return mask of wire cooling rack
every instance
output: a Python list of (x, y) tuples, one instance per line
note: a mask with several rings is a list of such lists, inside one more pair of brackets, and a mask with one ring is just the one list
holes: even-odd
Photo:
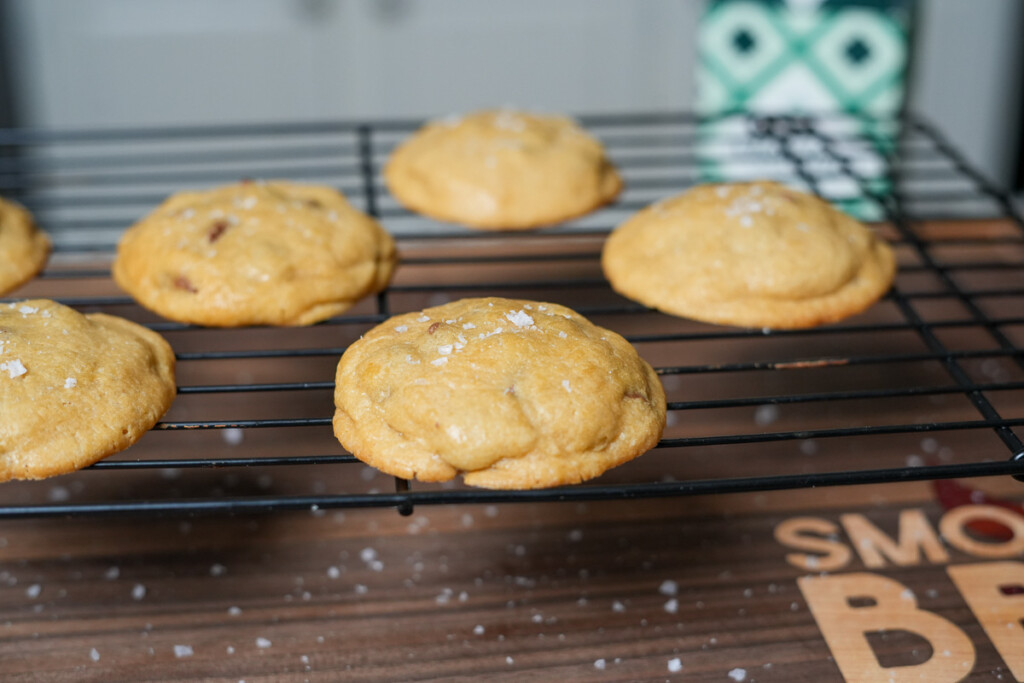
[[(976, 172), (932, 126), (914, 117), (878, 121), (831, 117), (731, 117), (709, 120), (683, 113), (582, 117), (582, 123), (603, 141), (628, 185), (618, 203), (564, 227), (502, 236), (441, 224), (405, 212), (388, 194), (379, 172), (391, 149), (419, 125), (414, 121), (339, 122), (91, 131), (0, 130), (0, 193), (25, 203), (54, 238), (55, 253), (44, 275), (18, 292), (17, 299), (45, 295), (84, 311), (105, 311), (131, 318), (165, 334), (178, 354), (179, 397), (167, 417), (137, 445), (84, 471), (41, 482), (11, 482), (0, 487), (0, 517), (225, 512), (393, 506), (406, 515), (422, 504), (625, 499), (1000, 475), (1024, 478), (1024, 316), (1024, 221), (1009, 197)], [(333, 369), (348, 343), (388, 316), (467, 296), (488, 295), (556, 301), (624, 334), (657, 369), (668, 393), (669, 425), (656, 450), (588, 484), (538, 491), (487, 491), (454, 484), (429, 485), (384, 477), (344, 452), (331, 434)], [(892, 291), (868, 312), (842, 323), (808, 330), (776, 331), (717, 327), (662, 315), (614, 295), (600, 273), (602, 238), (630, 213), (700, 182), (724, 178), (774, 178), (818, 194), (871, 222), (895, 246), (901, 267)], [(334, 185), (398, 237), (402, 264), (390, 288), (344, 315), (306, 329), (212, 330), (163, 321), (138, 307), (115, 288), (108, 277), (111, 254), (120, 232), (173, 191), (232, 182), (242, 178), (283, 178)]]

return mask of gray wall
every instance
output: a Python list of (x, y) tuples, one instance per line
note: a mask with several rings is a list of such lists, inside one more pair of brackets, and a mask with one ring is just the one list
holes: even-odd
[[(428, 0), (7, 0), (11, 27), (9, 47), (19, 56), (10, 65), (17, 84), (14, 107), (22, 123), (37, 126), (104, 126), (286, 119), (427, 116), (500, 103), (576, 112), (690, 108), (693, 102), (696, 28), (703, 4), (695, 1), (661, 0)], [(1019, 0), (921, 0), (910, 106), (935, 122), (989, 175), (1008, 182), (1017, 151), (1018, 94), (1021, 82), (1018, 34), (1024, 6)]]
[(936, 124), (979, 166), (991, 177), (1006, 185), (1011, 181), (1019, 145), (1017, 137), (1021, 123), (1020, 94), (1023, 85), (1021, 32), (1024, 27), (1024, 3), (1017, 0), (928, 0), (921, 3), (915, 58), (916, 64), (910, 99), (911, 108)]

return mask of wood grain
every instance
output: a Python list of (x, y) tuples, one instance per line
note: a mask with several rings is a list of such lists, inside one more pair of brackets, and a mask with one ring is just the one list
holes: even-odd
[[(0, 531), (0, 681), (116, 681), (679, 680), (730, 682), (744, 673), (747, 681), (821, 682), (844, 679), (796, 581), (809, 572), (789, 564), (774, 528), (794, 516), (817, 516), (839, 526), (842, 515), (857, 514), (894, 539), (901, 510), (921, 507), (936, 530), (943, 512), (927, 483), (638, 501), (419, 507), (408, 519), (391, 510), (335, 510), (234, 517), (95, 518), (7, 521)], [(670, 401), (765, 397), (746, 406), (679, 410), (666, 436), (682, 437), (979, 418), (961, 394), (781, 405), (765, 410), (772, 395), (950, 384), (941, 362), (799, 367), (800, 359), (927, 351), (916, 332), (899, 331), (820, 336), (784, 335), (637, 344), (647, 359), (660, 366), (775, 362), (794, 363), (787, 370), (665, 375)], [(911, 462), (967, 462), (1007, 456), (989, 429), (954, 432), (659, 449), (601, 479), (608, 483), (903, 466)], [(417, 263), (427, 257), (487, 258), (507, 253), (507, 239), (403, 244), (405, 259), (389, 301), (392, 311), (405, 311), (468, 294), (457, 286), (492, 281), (506, 295), (531, 296), (577, 306), (626, 304), (601, 285), (596, 257), (558, 261), (530, 260), (531, 255), (598, 253), (597, 238), (523, 238), (514, 245), (523, 262), (451, 265)], [(384, 491), (394, 482), (359, 465), (277, 468), (87, 471), (44, 482), (4, 485), (1, 504)], [(1013, 680), (946, 568), (991, 562), (948, 547), (950, 563), (866, 568), (855, 550), (837, 575), (868, 571), (908, 587), (921, 609), (936, 613), (964, 633), (977, 652), (964, 681)], [(246, 430), (235, 443), (218, 430), (152, 433), (118, 459), (341, 453), (328, 428)], [(229, 419), (331, 415), (330, 390), (181, 396), (167, 420)], [(369, 324), (287, 330), (170, 332), (176, 351), (343, 347)], [(182, 362), (178, 382), (185, 385), (323, 380), (332, 377), (336, 357)], [(913, 666), (933, 656), (928, 643), (905, 632), (870, 635), (873, 654), (883, 666)], [(656, 314), (600, 315), (595, 321), (627, 334), (708, 332), (716, 329)], [(117, 293), (107, 278), (37, 281), (19, 293), (27, 296), (96, 295)], [(1013, 237), (1004, 224), (919, 225), (927, 239)], [(1024, 371), (1006, 358), (963, 362), (976, 381), (1021, 381)], [(938, 333), (950, 349), (997, 349), (984, 329), (944, 327)], [(926, 320), (966, 320), (967, 311), (951, 297), (924, 297), (913, 301)], [(1016, 246), (980, 244), (962, 259), (1016, 263), (1024, 258)], [(903, 291), (942, 293), (945, 286), (929, 273), (911, 268), (898, 280)], [(987, 394), (1006, 418), (1024, 416), (1024, 391), (991, 391)], [(1021, 484), (1001, 477), (971, 483), (996, 496), (1022, 500)], [(903, 322), (893, 301), (883, 301), (853, 324)], [(1019, 315), (1020, 296), (981, 302), (1008, 315)], [(954, 271), (966, 287), (992, 285), (975, 273)], [(563, 289), (516, 284), (554, 278), (567, 282)], [(117, 310), (138, 321), (155, 318), (129, 304)], [(904, 266), (920, 263), (910, 248), (898, 248)], [(369, 301), (352, 313), (374, 312)]]
[[(23, 521), (5, 528), (0, 590), (0, 667), (5, 681), (208, 680), (212, 681), (497, 679), (502, 680), (665, 680), (670, 659), (680, 658), (685, 680), (728, 681), (728, 671), (745, 668), (749, 681), (816, 681), (843, 680), (795, 581), (806, 573), (787, 564), (772, 529), (787, 516), (772, 512), (692, 516), (686, 499), (635, 503), (438, 507), (405, 519), (390, 511), (276, 515), (272, 517), (168, 520)], [(979, 654), (970, 680), (993, 680), (1004, 666), (941, 565), (883, 569), (878, 573), (912, 588), (921, 607), (948, 618), (974, 642)], [(877, 504), (841, 509), (861, 512), (880, 528), (894, 530), (896, 507)], [(879, 658), (898, 656), (919, 643), (897, 637), (876, 643)], [(175, 646), (191, 647), (189, 656), (175, 657)], [(675, 582), (676, 593), (659, 591), (665, 581)], [(940, 512), (930, 504), (927, 515), (936, 524)], [(969, 563), (973, 558), (954, 553), (953, 563)], [(845, 570), (865, 571), (858, 559)]]

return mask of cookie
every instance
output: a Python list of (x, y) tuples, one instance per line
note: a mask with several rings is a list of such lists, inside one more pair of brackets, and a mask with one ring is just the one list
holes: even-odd
[(186, 192), (173, 195), (148, 216), (130, 228), (121, 239), (112, 271), (116, 282), (145, 307), (171, 320), (215, 327), (258, 325), (294, 326), (311, 324), (344, 312), (358, 300), (387, 286), (396, 261), (394, 241), (377, 222), (352, 207), (341, 194), (331, 188), (276, 182), (248, 182), (200, 192)]
[(29, 212), (18, 204), (0, 198), (0, 296), (14, 290), (32, 278), (43, 269), (51, 249), (51, 243), (45, 234), (37, 229)]
[(615, 230), (603, 246), (602, 267), (613, 288), (626, 297), (670, 314), (716, 324), (768, 328), (804, 328), (837, 321), (865, 310), (889, 290), (897, 267), (892, 249), (868, 228), (820, 199), (771, 181), (700, 186), (644, 209)]
[(174, 354), (165, 340), (154, 332), (122, 318), (98, 313), (85, 315), (52, 301), (39, 299), (0, 305), (0, 481), (15, 479), (39, 479), (78, 470), (132, 445), (164, 415), (175, 397)]
[(520, 230), (554, 224), (583, 215), (615, 199), (622, 187), (622, 179), (605, 156), (602, 145), (569, 118), (504, 111), (481, 111), (459, 119), (440, 120), (428, 124), (394, 150), (383, 172), (391, 194), (406, 208), (434, 218), (487, 230)]
[(339, 362), (336, 379), (334, 431), (340, 442), (360, 460), (392, 475), (424, 481), (447, 481), (462, 473), (466, 484), (495, 489), (529, 489), (584, 482), (655, 447), (666, 423), (665, 393), (655, 372), (620, 335), (596, 326), (572, 310), (556, 304), (494, 298), (466, 299), (389, 319), (349, 347)]

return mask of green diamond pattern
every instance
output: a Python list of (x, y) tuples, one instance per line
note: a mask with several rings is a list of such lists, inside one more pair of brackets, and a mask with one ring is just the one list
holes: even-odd
[[(874, 3), (871, 7), (859, 2), (832, 2), (810, 9), (805, 2), (791, 4), (753, 0), (718, 0), (710, 3), (702, 24), (698, 41), (699, 63), (697, 107), (700, 112), (717, 113), (727, 110), (768, 111), (809, 111), (830, 103), (828, 110), (891, 115), (902, 104), (908, 52), (909, 16), (907, 0)], [(802, 81), (804, 92), (794, 84)]]
[[(703, 20), (698, 41), (697, 110), (710, 115), (739, 111), (759, 113), (844, 112), (885, 117), (897, 114), (904, 101), (907, 66), (911, 0), (831, 0), (817, 3), (807, 0), (711, 0)], [(704, 181), (754, 178), (758, 171), (733, 162), (715, 151), (724, 138), (736, 142), (736, 128), (710, 122), (702, 132), (702, 165)], [(865, 219), (879, 218), (879, 207), (850, 187), (849, 196), (838, 203), (846, 210)], [(882, 150), (892, 144), (892, 132), (866, 129), (862, 132)], [(884, 177), (869, 179), (875, 189), (886, 189)]]
[[(731, 92), (731, 102), (742, 101), (752, 92), (748, 87), (770, 80), (770, 69), (781, 59), (785, 59), (789, 51), (784, 37), (774, 30), (770, 9), (757, 2), (743, 1), (724, 4), (718, 12), (710, 16), (700, 30), (699, 45), (702, 65)], [(750, 49), (741, 49), (741, 36), (747, 36), (752, 42)]]

